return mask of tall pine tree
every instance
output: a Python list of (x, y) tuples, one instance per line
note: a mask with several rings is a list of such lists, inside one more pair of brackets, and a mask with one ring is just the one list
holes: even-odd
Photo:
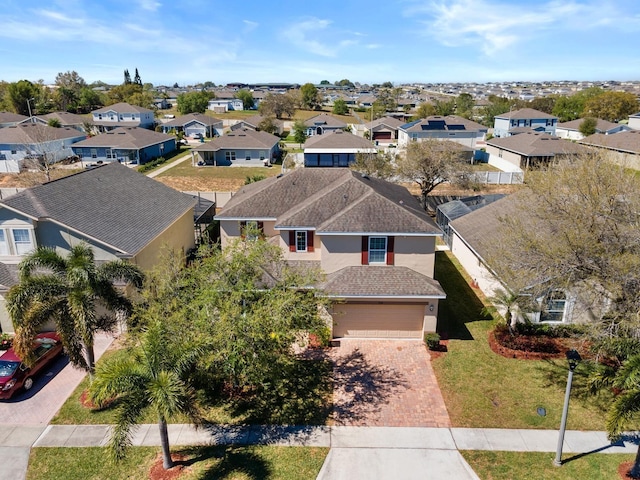
[(138, 85), (142, 86), (142, 82), (137, 68), (136, 66), (134, 78), (134, 83)]
[(126, 85), (131, 84), (131, 79), (130, 75), (127, 68), (126, 70), (125, 68), (124, 73), (124, 84)]

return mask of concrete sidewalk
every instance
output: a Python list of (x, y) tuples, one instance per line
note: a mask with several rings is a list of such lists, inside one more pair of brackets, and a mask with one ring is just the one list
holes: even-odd
[[(269, 426), (209, 426), (198, 429), (186, 424), (172, 424), (168, 427), (171, 446), (198, 445), (247, 445), (262, 444), (284, 446), (315, 446), (337, 448), (431, 449), (450, 450), (475, 450), (555, 452), (558, 438), (558, 430), (402, 427), (300, 426), (287, 427)], [(110, 434), (110, 425), (50, 425), (46, 427), (0, 426), (0, 447), (31, 446), (38, 447), (51, 446), (74, 447), (105, 446)], [(567, 453), (636, 453), (638, 446), (638, 435), (629, 435), (619, 442), (611, 443), (603, 431), (580, 431), (568, 430), (565, 435), (563, 451)], [(157, 424), (145, 424), (138, 427), (132, 439), (134, 446), (151, 446), (160, 445)]]

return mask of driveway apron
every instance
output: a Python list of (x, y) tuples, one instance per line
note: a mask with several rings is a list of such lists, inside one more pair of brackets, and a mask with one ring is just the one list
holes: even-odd
[(333, 348), (331, 354), (334, 365), (334, 421), (336, 425), (404, 427), (451, 427), (447, 410), (431, 365), (429, 353), (422, 342), (409, 340), (371, 340), (349, 339), (340, 341), (340, 346)]

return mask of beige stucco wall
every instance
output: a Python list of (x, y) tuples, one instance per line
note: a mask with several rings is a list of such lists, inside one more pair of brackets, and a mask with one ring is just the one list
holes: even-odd
[(487, 296), (494, 296), (497, 289), (505, 289), (502, 285), (496, 278), (479, 260), (475, 254), (460, 238), (457, 234), (453, 234), (451, 251), (469, 275), (477, 284), (480, 290)]
[(186, 254), (187, 251), (195, 246), (195, 236), (193, 222), (193, 211), (190, 207), (188, 211), (160, 235), (151, 242), (132, 259), (131, 261), (144, 270), (150, 270), (157, 262), (164, 248), (181, 251)]
[(500, 158), (504, 161), (508, 162), (516, 167), (520, 168), (521, 159), (521, 155), (501, 149), (497, 147), (487, 144), (486, 151), (489, 155), (494, 156)]
[[(437, 319), (439, 303), (438, 299), (431, 299), (425, 307), (424, 315), (423, 332), (427, 333), (430, 332), (435, 332), (437, 327)], [(432, 305), (434, 308), (433, 310), (429, 310)]]
[(322, 239), (321, 252), (321, 267), (325, 273), (329, 274), (348, 266), (352, 266), (361, 265), (362, 255), (361, 257), (362, 240), (360, 236), (324, 236)]
[(407, 267), (431, 278), (434, 276), (435, 258), (435, 237), (410, 237), (396, 236), (394, 243), (394, 265)]
[(284, 260), (301, 261), (321, 261), (322, 247), (321, 237), (317, 236), (314, 231), (307, 231), (307, 235), (313, 235), (313, 240), (314, 252), (291, 252), (289, 249), (289, 231), (281, 231), (279, 234), (279, 245), (283, 252)]

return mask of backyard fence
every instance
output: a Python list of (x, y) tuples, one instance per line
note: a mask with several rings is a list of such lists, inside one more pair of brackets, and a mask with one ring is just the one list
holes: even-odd
[(513, 172), (491, 171), (485, 171), (483, 172), (474, 172), (473, 178), (477, 183), (488, 184), (498, 184), (502, 185), (509, 184), (523, 184), (524, 172)]

